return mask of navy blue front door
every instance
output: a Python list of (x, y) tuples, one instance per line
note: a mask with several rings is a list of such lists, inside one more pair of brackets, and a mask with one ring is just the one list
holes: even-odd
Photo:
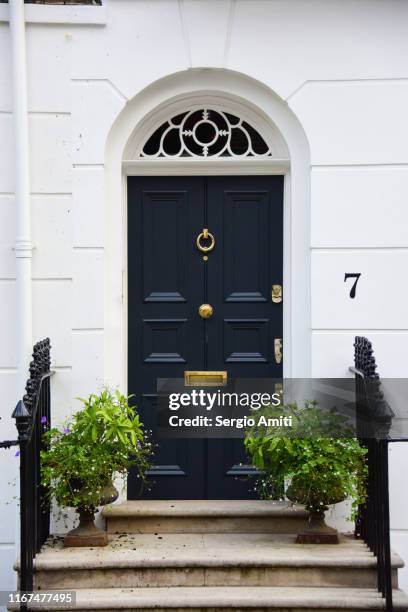
[[(272, 284), (282, 284), (283, 235), (283, 176), (221, 176), (215, 177), (129, 177), (128, 186), (128, 392), (133, 394), (144, 423), (154, 431), (156, 424), (156, 384), (158, 378), (183, 378), (186, 370), (227, 371), (229, 378), (278, 378), (282, 376), (282, 363), (275, 362), (274, 339), (282, 337), (282, 304), (273, 303), (271, 297)], [(252, 469), (247, 464), (241, 439), (200, 439), (160, 440), (151, 477), (155, 484), (143, 496), (156, 499), (244, 499), (252, 496), (250, 482), (242, 477)], [(206, 227), (216, 240), (215, 248), (206, 255), (198, 250), (195, 239)], [(139, 497), (137, 474), (129, 475), (128, 498)], [(211, 304), (215, 312), (208, 320), (199, 317), (198, 308), (203, 303)]]

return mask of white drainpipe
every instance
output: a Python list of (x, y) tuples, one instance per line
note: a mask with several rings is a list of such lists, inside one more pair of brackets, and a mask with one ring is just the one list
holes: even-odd
[(27, 100), (26, 45), (24, 0), (9, 0), (9, 14), (12, 57), (13, 120), (14, 124), (15, 159), (15, 192), (16, 228), (15, 248), (17, 287), (16, 295), (17, 343), (18, 374), (17, 379), (17, 398), (21, 398), (23, 393), (32, 349), (32, 305), (31, 272), (32, 249), (31, 234), (30, 181), (29, 134)]

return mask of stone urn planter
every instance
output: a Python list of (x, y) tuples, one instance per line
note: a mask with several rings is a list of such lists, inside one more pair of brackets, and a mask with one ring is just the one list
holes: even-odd
[[(106, 546), (108, 542), (107, 532), (101, 529), (95, 525), (94, 518), (96, 508), (92, 508), (84, 506), (78, 506), (76, 509), (79, 515), (79, 525), (65, 536), (64, 541), (64, 547), (91, 547)], [(112, 503), (117, 499), (119, 494), (111, 481), (103, 489), (99, 505), (102, 506)], [(81, 483), (79, 481), (71, 483), (73, 487), (81, 489)]]
[(325, 513), (330, 505), (344, 501), (345, 498), (341, 481), (340, 479), (333, 479), (328, 483), (326, 495), (315, 496), (313, 489), (313, 484), (305, 479), (294, 478), (286, 491), (286, 495), (290, 501), (303, 504), (309, 513), (309, 519), (307, 527), (301, 530), (297, 535), (296, 542), (302, 544), (339, 544), (339, 538), (337, 530), (327, 525), (325, 521)]
[(118, 492), (112, 484), (115, 477), (126, 478), (131, 468), (136, 468), (142, 483), (151, 465), (154, 447), (150, 441), (150, 434), (145, 431), (135, 407), (129, 405), (129, 399), (118, 390), (105, 387), (97, 394), (92, 394), (87, 398), (78, 398), (83, 407), (74, 413), (62, 428), (52, 427), (43, 434), (41, 456), (41, 483), (44, 489), (44, 495), (50, 505), (56, 502), (60, 508), (74, 508), (79, 514), (79, 526), (67, 534), (64, 540), (65, 547), (78, 546), (105, 546), (108, 541), (107, 534), (94, 524), (94, 513), (99, 506), (110, 504), (118, 498)]
[[(258, 411), (258, 423), (245, 431), (245, 447), (251, 461), (263, 474), (257, 487), (264, 498), (273, 499), (276, 493), (272, 484), (280, 479), (289, 480), (289, 486), (286, 493), (289, 500), (304, 505), (309, 512), (309, 524), (297, 536), (297, 543), (322, 544), (336, 544), (340, 541), (337, 531), (325, 524), (325, 513), (330, 505), (349, 499), (351, 504), (350, 518), (354, 519), (358, 508), (367, 500), (367, 482), (368, 470), (366, 462), (367, 450), (355, 436), (355, 428), (351, 425), (348, 417), (338, 412), (335, 407), (321, 409), (315, 400), (305, 401), (301, 408), (296, 403), (267, 407), (263, 410), (264, 422), (269, 423), (271, 418), (275, 420), (269, 425), (259, 425), (261, 413)], [(280, 426), (275, 427), (276, 419), (290, 418), (291, 427)]]

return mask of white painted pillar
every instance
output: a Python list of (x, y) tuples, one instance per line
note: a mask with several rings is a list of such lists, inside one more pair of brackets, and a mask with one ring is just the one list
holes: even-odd
[(29, 140), (27, 97), (26, 44), (25, 29), (24, 0), (9, 0), (9, 13), (12, 54), (13, 121), (14, 125), (15, 159), (15, 194), (16, 228), (15, 249), (17, 284), (17, 308), (16, 312), (17, 328), (17, 353), (18, 357), (17, 398), (22, 397), (32, 350), (32, 311), (31, 266), (32, 253), (31, 232), (30, 186)]

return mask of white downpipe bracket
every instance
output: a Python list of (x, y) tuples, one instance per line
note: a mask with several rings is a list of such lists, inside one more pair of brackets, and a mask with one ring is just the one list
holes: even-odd
[(15, 246), (17, 289), (17, 353), (18, 357), (17, 398), (21, 398), (23, 393), (32, 349), (32, 306), (31, 273), (32, 248), (31, 235), (30, 182), (29, 136), (28, 121), (27, 94), (26, 48), (24, 0), (9, 0), (10, 33), (12, 52), (13, 115), (15, 151), (15, 176), (16, 230)]

